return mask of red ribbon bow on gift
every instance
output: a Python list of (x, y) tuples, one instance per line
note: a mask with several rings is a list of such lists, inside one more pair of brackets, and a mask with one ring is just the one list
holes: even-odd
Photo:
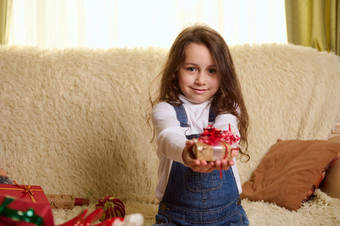
[(199, 135), (201, 136), (197, 139), (201, 142), (210, 145), (217, 145), (221, 142), (223, 142), (227, 143), (231, 145), (236, 143), (240, 140), (239, 136), (233, 134), (232, 129), (231, 131), (231, 126), (229, 123), (229, 129), (224, 131), (212, 127), (212, 125), (207, 125), (209, 126), (203, 130), (205, 131)]
[[(227, 143), (231, 145), (236, 143), (240, 140), (240, 136), (234, 135), (231, 129), (231, 125), (229, 123), (229, 129), (224, 131), (215, 128), (214, 129), (212, 125), (208, 125), (208, 127), (204, 128), (204, 132), (200, 134), (200, 136), (198, 139), (199, 142), (214, 146), (219, 144), (220, 143), (221, 143), (225, 146), (226, 150), (226, 154), (224, 158), (225, 159), (227, 158), (228, 148), (226, 144), (224, 143)], [(222, 180), (222, 167), (221, 165), (220, 172), (220, 177)], [(232, 150), (238, 150), (238, 148), (232, 148)]]

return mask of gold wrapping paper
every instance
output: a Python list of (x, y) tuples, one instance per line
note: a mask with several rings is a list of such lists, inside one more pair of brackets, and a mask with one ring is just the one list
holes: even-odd
[(220, 142), (219, 145), (212, 146), (198, 141), (199, 140), (195, 139), (195, 143), (193, 147), (193, 151), (195, 156), (197, 160), (214, 161), (224, 159), (226, 155), (226, 160), (230, 160), (232, 159), (231, 152), (231, 148), (229, 144), (228, 143)]

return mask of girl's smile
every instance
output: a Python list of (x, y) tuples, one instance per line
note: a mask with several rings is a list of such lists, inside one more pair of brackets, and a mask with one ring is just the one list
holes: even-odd
[(198, 94), (202, 94), (206, 91), (208, 90), (206, 89), (200, 89), (192, 88), (194, 92)]
[(209, 50), (204, 44), (189, 43), (185, 49), (185, 58), (184, 62), (179, 70), (179, 86), (182, 93), (191, 101), (199, 104), (204, 102), (212, 98), (219, 88), (219, 83), (217, 67), (213, 58)]

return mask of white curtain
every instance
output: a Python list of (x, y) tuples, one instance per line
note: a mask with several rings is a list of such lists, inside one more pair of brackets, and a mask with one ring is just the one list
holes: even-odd
[(169, 48), (177, 35), (185, 27), (197, 23), (206, 24), (220, 32), (228, 44), (261, 43), (268, 43), (272, 42), (287, 43), (285, 17), (284, 0), (158, 0), (13, 0), (13, 15), (9, 41), (9, 45), (31, 45), (46, 48), (86, 47), (93, 48), (130, 47), (145, 47), (152, 46)]

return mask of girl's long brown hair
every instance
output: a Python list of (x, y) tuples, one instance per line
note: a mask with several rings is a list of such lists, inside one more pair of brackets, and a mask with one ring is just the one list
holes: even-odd
[(241, 137), (241, 144), (244, 150), (240, 150), (241, 155), (248, 161), (250, 157), (247, 153), (248, 139), (247, 141), (248, 123), (248, 116), (241, 89), (232, 58), (228, 47), (222, 36), (214, 30), (206, 26), (198, 25), (197, 25), (184, 29), (176, 38), (170, 50), (163, 69), (159, 75), (161, 77), (159, 94), (153, 101), (150, 96), (151, 106), (153, 106), (160, 101), (171, 102), (182, 104), (178, 97), (181, 93), (178, 80), (177, 71), (181, 66), (185, 59), (185, 48), (190, 43), (203, 44), (208, 48), (216, 63), (219, 76), (220, 85), (219, 89), (213, 98), (212, 103), (213, 110), (218, 114), (223, 113), (229, 113), (235, 115), (238, 120), (238, 127)]

